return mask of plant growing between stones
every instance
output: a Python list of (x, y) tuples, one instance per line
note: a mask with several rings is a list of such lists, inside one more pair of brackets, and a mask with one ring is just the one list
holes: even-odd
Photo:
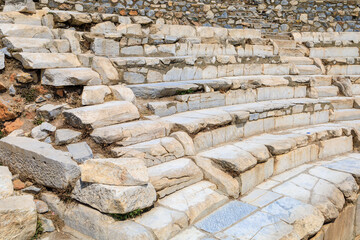
[(34, 235), (31, 239), (31, 240), (35, 240), (39, 238), (39, 236), (43, 233), (44, 229), (43, 229), (41, 221), (38, 219), (37, 222), (36, 231)]
[(38, 95), (38, 91), (35, 89), (33, 89), (29, 88), (31, 89), (26, 88), (21, 91), (21, 97), (25, 99), (27, 103), (28, 102), (34, 102)]
[(33, 121), (33, 124), (36, 125), (40, 125), (45, 121), (41, 118), (36, 117)]
[(131, 212), (124, 214), (111, 214), (109, 215), (115, 219), (115, 220), (120, 221), (124, 221), (130, 219), (132, 219), (136, 217), (141, 215), (144, 211), (144, 209), (139, 209), (135, 210)]

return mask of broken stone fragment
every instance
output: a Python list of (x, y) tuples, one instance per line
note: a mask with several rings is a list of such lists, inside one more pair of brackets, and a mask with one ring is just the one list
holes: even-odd
[(0, 237), (3, 239), (31, 239), (34, 235), (36, 230), (37, 220), (37, 216), (35, 204), (31, 195), (23, 195), (21, 196), (16, 196), (10, 197), (0, 200)]
[(73, 198), (81, 202), (89, 205), (97, 209), (102, 212), (107, 213), (117, 213), (124, 214), (135, 210), (142, 209), (152, 206), (156, 199), (156, 193), (154, 187), (150, 183), (145, 185), (139, 186), (114, 186), (101, 184), (89, 183), (82, 182), (79, 180), (76, 185), (72, 193)]
[(25, 13), (36, 13), (35, 2), (34, 4), (33, 0), (5, 0), (5, 5), (3, 11), (6, 12), (13, 12), (15, 11)]
[(85, 142), (79, 142), (81, 143), (76, 143), (68, 145), (67, 144), (67, 148), (70, 153), (75, 161), (79, 163), (82, 163), (89, 159), (93, 158), (93, 153), (89, 145)]
[(9, 168), (13, 173), (17, 173), (42, 185), (60, 189), (64, 189), (75, 182), (75, 181), (80, 175), (80, 170), (76, 163), (71, 158), (69, 154), (55, 149), (49, 144), (41, 142), (31, 138), (21, 137), (9, 137), (9, 136), (0, 140), (0, 163), (9, 167)]
[(120, 158), (116, 159), (92, 159), (85, 161), (85, 163), (80, 166), (81, 172), (81, 180), (85, 182), (99, 183), (103, 184), (123, 186), (133, 186), (145, 184), (149, 181), (148, 171), (143, 160), (134, 158)]

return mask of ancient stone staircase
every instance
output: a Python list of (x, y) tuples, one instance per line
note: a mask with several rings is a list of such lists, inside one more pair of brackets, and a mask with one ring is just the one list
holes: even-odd
[[(41, 84), (57, 88), (76, 86), (82, 88), (81, 106), (68, 109), (59, 108), (68, 125), (62, 126), (89, 132), (89, 140), (103, 148), (103, 156), (85, 161), (75, 161), (74, 157), (49, 144), (30, 138), (10, 136), (0, 140), (0, 162), (15, 173), (24, 174), (38, 184), (57, 190), (71, 189), (71, 197), (78, 203), (68, 205), (50, 191), (41, 193), (41, 197), (68, 226), (94, 239), (153, 239), (329, 239), (337, 234), (335, 239), (351, 239), (359, 234), (355, 220), (359, 187), (357, 183), (360, 157), (357, 153), (360, 115), (357, 92), (360, 72), (359, 57), (359, 33), (293, 33), (291, 37), (278, 39), (262, 37), (259, 31), (247, 29), (231, 29), (154, 24), (145, 17), (133, 18), (136, 23), (116, 25), (109, 20), (90, 27), (90, 31), (78, 31), (51, 27), (70, 20), (77, 27), (89, 23), (86, 14), (62, 11), (39, 11), (32, 16), (9, 12), (3, 14), (14, 22), (0, 23), (0, 36), (11, 56), (20, 61), (24, 68), (41, 71)], [(116, 221), (107, 214), (123, 214), (154, 206), (151, 210), (131, 220)], [(13, 194), (9, 192), (0, 196), (6, 198)], [(342, 225), (344, 221), (350, 222), (346, 227)]]

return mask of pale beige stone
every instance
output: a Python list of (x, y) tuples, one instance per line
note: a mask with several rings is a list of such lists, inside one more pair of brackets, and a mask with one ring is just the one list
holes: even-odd
[(108, 159), (91, 159), (86, 161), (80, 166), (81, 172), (81, 180), (85, 182), (99, 183), (103, 184), (123, 186), (129, 186), (146, 184), (149, 180), (148, 171), (142, 159), (129, 159), (125, 158), (113, 159), (106, 158)]

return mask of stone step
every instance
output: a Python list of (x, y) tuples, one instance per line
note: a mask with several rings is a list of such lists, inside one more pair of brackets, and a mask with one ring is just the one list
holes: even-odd
[[(50, 144), (38, 141), (32, 138), (20, 137), (11, 137), (9, 136), (0, 140), (0, 163), (9, 167), (13, 173), (18, 173), (22, 177), (30, 179), (39, 184), (49, 187), (59, 189), (65, 189), (72, 185), (76, 179), (80, 176), (80, 170), (76, 162), (71, 158), (70, 154), (53, 148)], [(16, 158), (9, 156), (16, 156)]]
[(343, 41), (351, 41), (359, 42), (360, 40), (360, 34), (357, 32), (303, 32), (299, 33), (292, 33), (293, 36), (296, 42), (310, 42), (319, 43), (321, 42), (326, 43), (330, 43), (338, 41), (342, 42)]
[(274, 41), (276, 45), (280, 48), (295, 49), (296, 47), (296, 41), (292, 40), (285, 40), (277, 39), (273, 39), (273, 43)]
[(314, 60), (310, 58), (306, 57), (297, 57), (285, 56), (281, 56), (280, 59), (282, 63), (292, 63), (296, 65), (312, 65), (314, 64)]
[(36, 53), (22, 52), (20, 53), (13, 53), (13, 57), (18, 60), (22, 63), (24, 68), (29, 69), (37, 69), (58, 68), (74, 68), (82, 66), (76, 55), (71, 53)]
[(109, 126), (97, 128), (90, 134), (94, 141), (100, 144), (110, 144), (115, 142), (119, 145), (126, 146), (139, 143), (144, 142), (163, 137), (168, 136), (170, 133), (171, 126), (160, 120), (145, 120), (141, 121), (135, 121), (127, 123), (123, 123)]
[(327, 65), (327, 74), (330, 75), (360, 75), (360, 65)]
[[(349, 219), (351, 225), (345, 229), (339, 221), (350, 215), (355, 215), (355, 206), (359, 187), (355, 179), (359, 176), (360, 165), (356, 162), (360, 160), (360, 154), (347, 154), (340, 157), (336, 157), (317, 165), (309, 164), (303, 164), (295, 168), (274, 176), (260, 184), (256, 188), (237, 200), (230, 201), (179, 233), (173, 239), (178, 240), (193, 235), (204, 237), (222, 239), (269, 239), (270, 235), (272, 239), (304, 239), (316, 234), (322, 236), (333, 237), (333, 232), (325, 230), (329, 228), (338, 228), (339, 234), (352, 239), (353, 217)], [(329, 224), (323, 225), (329, 222), (335, 222)]]
[(299, 74), (302, 75), (321, 75), (322, 73), (321, 69), (315, 65), (296, 65), (296, 67), (299, 71)]
[[(289, 129), (282, 131), (275, 132), (271, 134), (265, 133), (239, 141), (231, 142), (224, 145), (203, 151), (197, 154), (196, 158), (196, 162), (202, 169), (205, 175), (209, 180), (217, 185), (220, 191), (229, 196), (237, 197), (239, 194), (243, 194), (251, 190), (257, 185), (274, 175), (284, 172), (305, 163), (352, 151), (353, 145), (350, 128), (341, 124), (328, 123), (319, 125), (309, 126)], [(211, 174), (213, 168), (217, 168), (218, 175)], [(203, 165), (210, 160), (213, 164)], [(343, 147), (336, 148), (337, 143)], [(233, 191), (237, 189), (238, 193)]]
[(359, 57), (359, 48), (357, 47), (326, 47), (322, 48), (310, 48), (310, 52), (309, 56), (312, 58), (317, 58), (324, 59), (328, 58), (345, 57)]
[(101, 104), (76, 108), (64, 111), (63, 114), (67, 123), (72, 126), (78, 128), (97, 128), (116, 124), (130, 121), (138, 119), (140, 116), (138, 110), (135, 105), (129, 102), (125, 101), (112, 101)]
[(15, 24), (31, 25), (40, 26), (42, 25), (42, 17), (47, 13), (43, 10), (37, 10), (36, 13), (32, 14), (26, 13), (22, 13), (15, 11), (0, 12), (0, 18), (2, 23)]
[(251, 103), (259, 101), (278, 100), (283, 99), (302, 98), (306, 97), (306, 87), (304, 86), (295, 87), (285, 86), (277, 86), (273, 87), (262, 87), (254, 89), (242, 90), (243, 89), (232, 90), (225, 92), (220, 91), (204, 93), (198, 93), (179, 95), (176, 96), (174, 101), (169, 101), (147, 102), (147, 108), (156, 115), (161, 117), (170, 115), (181, 112), (224, 106), (230, 106), (236, 104), (247, 103)]
[(51, 31), (48, 27), (44, 26), (39, 26), (20, 24), (12, 24), (0, 23), (0, 38), (6, 37), (10, 37), (31, 38), (40, 38), (53, 39), (54, 37)]
[(319, 97), (336, 97), (339, 93), (339, 88), (335, 86), (317, 86), (319, 87), (314, 87), (316, 91), (317, 92)]
[(274, 75), (276, 76), (289, 75), (291, 67), (290, 64), (285, 64), (251, 63), (247, 64), (226, 62), (226, 64), (218, 64), (208, 63), (200, 65), (199, 64), (188, 66), (187, 65), (183, 66), (170, 65), (162, 66), (162, 71), (156, 68), (132, 68), (123, 70), (123, 76), (125, 84), (138, 84), (149, 83), (170, 82), (196, 80), (205, 80), (226, 77), (248, 76), (255, 75)]
[(3, 44), (12, 52), (20, 52), (43, 53), (66, 53), (70, 52), (70, 45), (68, 40), (62, 39), (55, 39), (55, 40), (44, 38), (32, 38), (10, 37), (6, 37), (2, 39)]
[(148, 168), (149, 173), (150, 181), (155, 188), (160, 198), (162, 198), (170, 194), (193, 184), (202, 180), (203, 178), (203, 174), (199, 167), (190, 159), (186, 158), (182, 158), (164, 163)]
[(299, 49), (287, 48), (280, 48), (279, 51), (278, 55), (280, 56), (284, 56), (299, 57), (304, 57), (304, 53)]
[(332, 120), (335, 121), (341, 121), (356, 120), (360, 119), (360, 109), (335, 109), (331, 117)]
[(214, 210), (228, 201), (227, 197), (215, 191), (217, 186), (207, 181), (201, 181), (178, 191), (159, 200), (158, 202), (160, 206), (163, 206), (186, 214), (189, 220), (190, 225), (191, 224), (210, 213)]
[(12, 177), (13, 177), (8, 167), (4, 166), (0, 166), (0, 199), (2, 199), (10, 196), (13, 195), (14, 190), (13, 187)]
[(101, 84), (102, 80), (99, 74), (90, 68), (48, 68), (43, 71), (41, 81), (42, 85), (52, 86), (57, 87), (72, 86), (93, 85), (97, 85)]
[(354, 104), (354, 98), (352, 97), (324, 97), (326, 98), (321, 98), (327, 101), (331, 102), (332, 106), (333, 104), (334, 109), (349, 109), (353, 108)]

